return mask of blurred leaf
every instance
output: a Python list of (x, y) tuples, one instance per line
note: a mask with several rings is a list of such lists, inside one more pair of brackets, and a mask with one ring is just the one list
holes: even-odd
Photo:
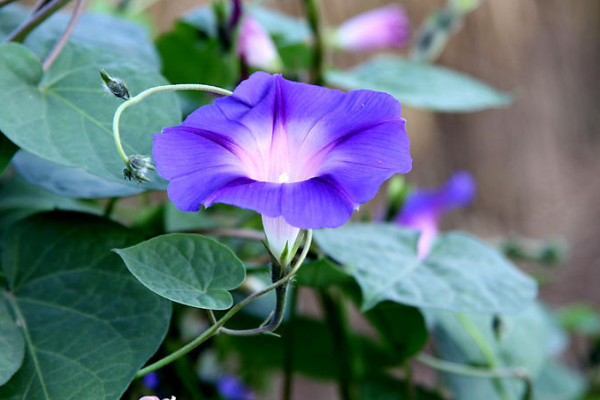
[[(25, 150), (47, 160), (61, 165), (83, 167), (91, 174), (112, 182), (123, 183), (123, 162), (116, 151), (112, 134), (112, 121), (114, 112), (121, 101), (103, 92), (98, 72), (100, 66), (124, 79), (132, 93), (166, 82), (155, 72), (135, 62), (75, 45), (67, 45), (52, 67), (44, 74), (38, 59), (23, 46), (11, 43), (0, 46), (0, 101), (4, 106), (0, 108), (0, 128), (8, 138)], [(159, 94), (136, 106), (135, 112), (131, 111), (125, 113), (120, 123), (124, 148), (127, 154), (151, 155), (152, 134), (161, 130), (165, 126), (177, 124), (180, 120), (180, 112), (173, 94)], [(144, 184), (145, 188), (164, 189), (167, 183), (154, 172), (150, 176), (151, 182)], [(133, 181), (127, 183), (137, 187)]]
[(411, 60), (417, 62), (433, 62), (440, 56), (452, 34), (458, 31), (463, 24), (464, 16), (465, 12), (451, 4), (431, 13), (419, 28), (416, 33), (413, 47), (410, 56)]
[(572, 305), (565, 306), (558, 310), (559, 319), (562, 325), (566, 330), (577, 333), (589, 336), (599, 335), (600, 331), (600, 316), (597, 310), (590, 305), (586, 304), (570, 304)]
[(82, 167), (67, 167), (47, 161), (28, 152), (21, 150), (13, 157), (13, 164), (18, 173), (29, 182), (61, 196), (79, 198), (89, 198), (122, 197), (137, 194), (143, 192), (144, 188), (140, 186), (136, 187), (129, 186), (123, 183), (110, 182), (88, 173)]
[[(198, 28), (186, 22), (178, 21), (175, 25), (174, 30), (163, 35), (157, 39), (156, 44), (161, 56), (163, 64), (163, 74), (171, 83), (203, 83), (230, 89), (235, 85), (238, 74), (237, 58), (233, 54), (224, 52), (221, 48), (219, 42), (216, 38), (202, 35)], [(186, 91), (180, 93), (185, 102), (191, 102), (184, 110), (186, 114), (192, 111), (201, 105), (211, 103), (215, 96), (202, 91)]]
[(255, 6), (249, 8), (249, 12), (259, 23), (263, 27), (273, 36), (278, 40), (281, 45), (306, 44), (312, 39), (312, 34), (309, 25), (305, 19), (294, 17), (265, 7)]
[(5, 386), (0, 387), (0, 398), (7, 400), (61, 400), (65, 399), (92, 400), (115, 400), (121, 396), (137, 371), (157, 349), (167, 331), (170, 317), (170, 303), (149, 292), (127, 272), (118, 257), (109, 250), (136, 242), (138, 237), (122, 226), (89, 215), (57, 212), (33, 216), (13, 226), (3, 242), (2, 266), (8, 282), (9, 306), (17, 317), (26, 339), (26, 357), (23, 365)]
[(388, 56), (375, 58), (348, 71), (341, 71), (331, 70), (326, 73), (326, 79), (329, 84), (345, 89), (366, 89), (387, 92), (404, 104), (410, 106), (444, 112), (468, 112), (482, 110), (488, 108), (506, 107), (512, 103), (512, 97), (466, 75), (441, 67), (408, 61), (400, 58)]
[[(6, 383), (17, 371), (21, 366), (23, 362), (25, 351), (25, 344), (23, 336), (19, 328), (15, 323), (6, 306), (4, 299), (0, 299), (0, 386)], [(1, 285), (0, 289), (4, 289)]]
[(438, 236), (428, 256), (423, 260), (417, 259), (417, 232), (390, 224), (349, 224), (334, 230), (320, 230), (314, 233), (316, 241), (324, 252), (345, 266), (347, 272), (353, 276), (361, 288), (363, 296), (362, 310), (368, 310), (384, 300), (421, 307), (445, 309), (460, 312), (518, 312), (535, 298), (537, 290), (536, 282), (521, 272), (503, 257), (493, 248), (474, 238), (462, 233), (451, 233)]
[[(321, 379), (337, 379), (339, 371), (339, 361), (335, 353), (334, 338), (331, 330), (328, 325), (323, 322), (308, 318), (296, 318), (290, 323), (284, 324), (278, 331), (280, 338), (266, 335), (254, 336), (219, 336), (217, 339), (222, 350), (228, 352), (235, 351), (235, 355), (239, 358), (242, 368), (241, 374), (252, 373), (262, 374), (266, 371), (279, 369), (283, 368), (285, 346), (292, 350), (293, 370), (304, 375)], [(364, 364), (369, 373), (375, 373), (393, 365), (398, 365), (396, 360), (382, 348), (369, 339), (363, 336), (355, 335), (350, 342), (356, 347), (353, 351)], [(238, 313), (233, 321), (241, 319)]]
[(28, 216), (44, 211), (48, 211), (57, 209), (62, 210), (79, 211), (94, 214), (100, 214), (101, 210), (96, 206), (60, 196), (49, 192), (41, 188), (30, 184), (18, 176), (15, 176), (10, 179), (0, 183), (0, 232), (2, 232), (15, 222)]
[(343, 285), (352, 282), (352, 277), (345, 271), (330, 261), (324, 258), (313, 261), (305, 262), (297, 273), (295, 282), (300, 286), (304, 286), (323, 289), (333, 285)]
[(387, 347), (391, 350), (395, 360), (400, 364), (406, 360), (420, 352), (427, 343), (429, 336), (424, 317), (418, 309), (397, 304), (390, 302), (384, 302), (379, 304), (365, 313), (366, 317), (376, 329)]
[(123, 259), (129, 269), (139, 281), (151, 290), (160, 295), (173, 301), (194, 307), (218, 310), (226, 309), (232, 306), (233, 302), (232, 295), (227, 291), (237, 288), (245, 279), (245, 266), (230, 249), (214, 240), (201, 235), (187, 234), (170, 234), (153, 238), (128, 248), (115, 250)]
[(550, 361), (545, 364), (535, 382), (534, 383), (534, 400), (571, 400), (580, 399), (585, 391), (586, 383), (583, 377), (574, 370), (567, 367), (556, 361)]
[[(500, 336), (494, 331), (493, 316), (471, 314), (468, 318), (484, 339), (493, 353), (498, 368), (520, 367), (525, 369), (535, 381), (550, 358), (564, 349), (566, 338), (548, 312), (537, 302), (519, 314), (498, 316), (501, 321)], [(445, 360), (468, 365), (487, 366), (487, 362), (478, 346), (453, 314), (446, 312), (426, 312), (433, 320), (432, 336), (437, 353)], [(444, 378), (455, 397), (464, 400), (491, 400), (500, 399), (491, 379), (468, 377), (444, 373)], [(503, 379), (503, 385), (517, 398), (521, 398), (524, 384), (517, 379)]]
[[(372, 400), (442, 400), (445, 398), (440, 395), (424, 388), (413, 384), (413, 389), (409, 388), (407, 382), (399, 380), (391, 376), (384, 374), (371, 376), (362, 383), (362, 398)], [(414, 390), (414, 394), (409, 394)]]
[(10, 163), (13, 156), (18, 149), (19, 148), (9, 140), (0, 132), (0, 176), (6, 168)]
[[(160, 60), (147, 31), (141, 26), (113, 17), (88, 13), (84, 13), (70, 37), (68, 42), (94, 47), (97, 52), (108, 53), (125, 62), (133, 61), (137, 64), (141, 63), (156, 71), (160, 69)], [(71, 16), (71, 12), (59, 12), (54, 14), (28, 35), (24, 43), (29, 48), (38, 55), (42, 56), (46, 54), (54, 43), (62, 34)], [(0, 15), (0, 40), (4, 38), (29, 16), (31, 9), (17, 5), (10, 5), (2, 8)]]
[(459, 11), (464, 13), (473, 11), (474, 10), (480, 5), (481, 1), (482, 0), (450, 0), (450, 4), (456, 9)]
[[(307, 23), (304, 19), (294, 17), (272, 9), (255, 5), (251, 5), (245, 10), (256, 19), (261, 26), (283, 46), (310, 42), (312, 35), (310, 29)], [(203, 6), (193, 10), (185, 16), (184, 20), (202, 31), (207, 35), (214, 37), (217, 35), (216, 20), (214, 13), (210, 7)]]
[(188, 231), (202, 229), (207, 229), (219, 227), (217, 223), (210, 218), (206, 209), (201, 208), (198, 212), (186, 212), (178, 210), (171, 201), (165, 203), (164, 222), (166, 232), (175, 232)]

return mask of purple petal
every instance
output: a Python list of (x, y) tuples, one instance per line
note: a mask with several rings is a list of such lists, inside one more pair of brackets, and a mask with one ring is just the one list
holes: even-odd
[(357, 206), (343, 190), (333, 179), (326, 177), (320, 177), (301, 182), (283, 185), (282, 215), (289, 224), (304, 229), (315, 229), (327, 227), (338, 227), (348, 221), (352, 213)]
[(469, 205), (473, 200), (475, 193), (475, 182), (472, 176), (467, 172), (457, 172), (441, 187), (437, 189), (423, 189), (413, 191), (406, 200), (401, 213), (396, 220), (401, 224), (419, 229), (418, 222), (424, 218), (435, 220), (437, 225), (442, 215), (456, 208)]
[(385, 122), (354, 134), (350, 134), (339, 141), (329, 152), (320, 171), (335, 176), (336, 180), (352, 198), (355, 203), (361, 204), (374, 197), (382, 183), (397, 173), (405, 173), (411, 170), (412, 164), (409, 149), (410, 145), (404, 127), (404, 120)]

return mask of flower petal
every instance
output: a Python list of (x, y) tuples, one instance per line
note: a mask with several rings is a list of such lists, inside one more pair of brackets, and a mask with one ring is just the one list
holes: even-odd
[(206, 205), (207, 207), (214, 203), (223, 203), (254, 210), (263, 215), (270, 217), (277, 217), (281, 215), (282, 184), (256, 181), (248, 178), (242, 178), (228, 182), (211, 196), (210, 200)]
[(317, 229), (327, 227), (331, 228), (341, 226), (349, 220), (352, 213), (358, 205), (353, 203), (347, 195), (334, 180), (328, 177), (318, 177), (306, 181), (287, 184), (283, 184), (282, 209), (283, 218), (291, 225), (303, 229)]
[(323, 166), (319, 173), (332, 175), (340, 185), (350, 196), (355, 203), (362, 204), (374, 197), (382, 183), (397, 173), (406, 173), (411, 170), (412, 164), (409, 150), (410, 144), (404, 126), (404, 120), (396, 120), (383, 123), (353, 134), (349, 134), (345, 137), (338, 140), (336, 145), (330, 150), (323, 162)]

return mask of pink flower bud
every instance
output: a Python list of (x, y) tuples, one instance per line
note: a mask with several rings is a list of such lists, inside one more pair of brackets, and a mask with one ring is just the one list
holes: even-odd
[(251, 67), (271, 72), (279, 72), (282, 68), (281, 61), (274, 43), (267, 31), (251, 15), (244, 18), (240, 28), (237, 46), (237, 54)]
[(363, 51), (405, 46), (408, 42), (410, 37), (410, 23), (408, 18), (401, 7), (397, 5), (391, 4), (384, 7), (372, 10), (354, 17), (346, 21), (335, 31), (333, 40), (335, 45), (341, 49), (353, 51)]

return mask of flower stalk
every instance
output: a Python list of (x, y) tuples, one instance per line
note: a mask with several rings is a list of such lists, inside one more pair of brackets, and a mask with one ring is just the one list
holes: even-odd
[[(145, 90), (133, 97), (129, 98), (129, 93), (127, 93), (127, 100), (119, 106), (115, 112), (113, 119), (113, 134), (116, 147), (119, 154), (126, 166), (124, 170), (124, 175), (126, 179), (134, 179), (139, 183), (148, 181), (146, 174), (149, 170), (154, 168), (150, 161), (150, 157), (137, 155), (129, 156), (126, 153), (122, 145), (119, 124), (121, 116), (125, 109), (140, 102), (147, 97), (153, 94), (169, 91), (190, 90), (202, 91), (224, 96), (228, 96), (233, 93), (229, 90), (214, 86), (199, 84), (175, 84), (171, 85), (164, 85), (150, 88)], [(114, 95), (114, 91), (109, 87), (109, 88)], [(125, 97), (117, 96), (123, 98)]]
[[(140, 370), (135, 374), (134, 378), (139, 378), (168, 364), (188, 353), (222, 330), (225, 334), (231, 331), (223, 329), (224, 324), (246, 305), (255, 299), (287, 283), (296, 273), (302, 265), (308, 254), (312, 241), (312, 230), (307, 230), (303, 251), (288, 273), (279, 280), (263, 289), (252, 294), (234, 306), (220, 319), (195, 339), (183, 347), (160, 360)], [(257, 328), (256, 333), (264, 333), (268, 331), (264, 328)]]

